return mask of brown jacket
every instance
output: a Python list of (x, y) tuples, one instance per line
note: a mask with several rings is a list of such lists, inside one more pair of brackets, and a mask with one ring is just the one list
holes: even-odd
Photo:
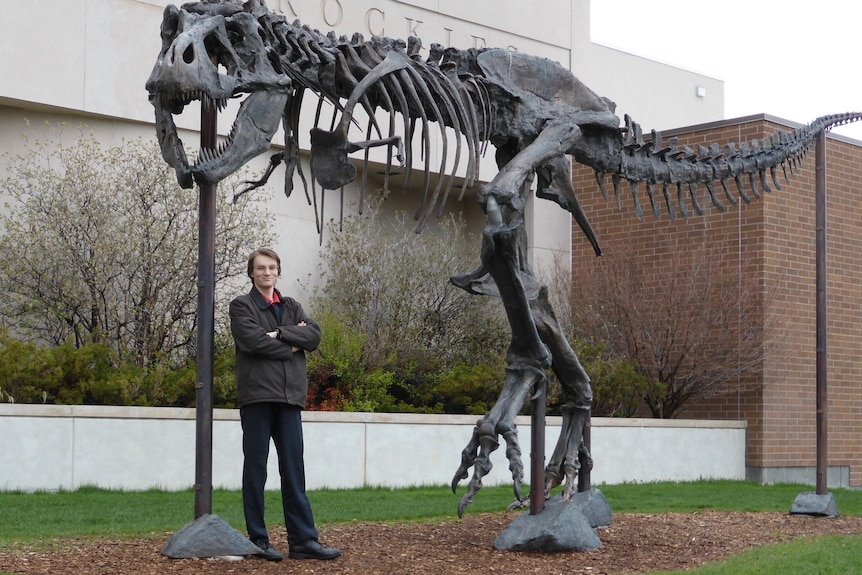
[[(306, 316), (300, 304), (291, 298), (279, 294), (282, 321), (277, 320), (274, 306), (266, 302), (255, 286), (249, 293), (235, 298), (230, 304), (229, 310), (231, 330), (236, 346), (236, 372), (238, 392), (238, 407), (261, 402), (278, 402), (305, 407), (308, 383), (307, 378), (305, 351), (313, 351), (320, 344), (321, 332), (318, 324)], [(272, 338), (266, 333), (278, 330), (278, 338)], [(301, 349), (296, 352), (292, 351), (293, 346)], [(299, 322), (305, 322), (306, 326), (299, 326)]]

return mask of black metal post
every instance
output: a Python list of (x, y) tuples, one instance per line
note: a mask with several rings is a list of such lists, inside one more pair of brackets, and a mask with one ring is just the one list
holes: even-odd
[(531, 476), (530, 515), (540, 514), (544, 508), (544, 501), (545, 429), (547, 380), (543, 377), (537, 386), (531, 419)]
[[(216, 184), (199, 184), (199, 238), (198, 261), (198, 309), (196, 375), (196, 463), (195, 486), (195, 518), (212, 514), (212, 439), (214, 332), (215, 223), (216, 217)], [(214, 101), (204, 97), (201, 102), (201, 149), (215, 150), (217, 138), (217, 109)]]
[(816, 141), (815, 171), (816, 233), (816, 493), (824, 496), (827, 492), (827, 323), (827, 288), (826, 284), (827, 267), (826, 163), (825, 156), (826, 136), (825, 131), (821, 131)]
[[(591, 489), (591, 469), (587, 462), (581, 461), (581, 466), (579, 470), (578, 481), (578, 492), (583, 492)], [(584, 424), (582, 431), (582, 436), (584, 444), (588, 453), (591, 453), (591, 415), (588, 415)]]

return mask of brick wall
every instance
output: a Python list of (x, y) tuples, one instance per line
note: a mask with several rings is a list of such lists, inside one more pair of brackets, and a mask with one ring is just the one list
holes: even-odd
[[(670, 240), (689, 242), (706, 241), (720, 251), (722, 268), (757, 277), (763, 290), (764, 324), (768, 328), (767, 353), (762, 372), (762, 386), (756, 391), (730, 394), (689, 404), (681, 417), (718, 419), (744, 419), (748, 422), (747, 465), (755, 468), (815, 466), (816, 444), (815, 394), (816, 390), (815, 186), (815, 155), (813, 145), (809, 155), (787, 182), (778, 169), (780, 187), (766, 195), (757, 182), (762, 198), (756, 201), (745, 178), (743, 182), (753, 202), (731, 207), (717, 182), (715, 190), (727, 208), (723, 213), (712, 206), (705, 188), (700, 185), (697, 197), (706, 214), (697, 216), (688, 199), (689, 219), (671, 222), (662, 200), (662, 218), (654, 219), (643, 184), (638, 189), (644, 212), (643, 220), (637, 220), (627, 183), (621, 186), (622, 210), (617, 210), (614, 199), (606, 203), (596, 185), (592, 171), (575, 163), (574, 186), (604, 250), (634, 250), (646, 264), (660, 267), (667, 262), (660, 254)], [(850, 467), (850, 485), (862, 487), (862, 436), (856, 427), (862, 416), (862, 358), (859, 353), (862, 346), (862, 196), (860, 192), (862, 148), (845, 140), (827, 137), (828, 322), (828, 465)], [(763, 115), (741, 121), (726, 121), (674, 133), (682, 144), (690, 146), (746, 142), (790, 129)], [(579, 274), (589, 274), (597, 262), (582, 232), (573, 226), (573, 281), (577, 283)], [(729, 184), (732, 192), (738, 197), (735, 184)]]

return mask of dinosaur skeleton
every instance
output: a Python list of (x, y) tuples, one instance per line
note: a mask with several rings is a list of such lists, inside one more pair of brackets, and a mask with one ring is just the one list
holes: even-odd
[[(738, 146), (679, 148), (675, 138), (665, 143), (656, 131), (646, 140), (639, 125), (626, 116), (621, 124), (612, 102), (595, 94), (563, 67), (549, 60), (502, 49), (457, 50), (433, 44), (423, 60), (420, 40), (327, 36), (269, 11), (262, 0), (213, 0), (166, 7), (161, 28), (162, 48), (146, 86), (155, 111), (157, 132), (164, 159), (175, 169), (181, 187), (216, 183), (268, 149), (281, 122), (285, 136), (284, 151), (273, 156), (264, 178), (248, 187), (261, 186), (281, 161), (286, 165), (285, 194), (292, 193), (294, 172), (299, 171), (309, 203), (308, 183), (300, 165), (297, 135), (303, 97), (307, 91), (336, 107), (331, 130), (322, 130), (319, 104), (311, 134), (311, 187), (317, 208), (316, 184), (334, 190), (356, 179), (357, 171), (347, 154), (365, 149), (366, 175), (369, 147), (385, 146), (389, 166), (395, 154), (403, 166), (409, 183), (414, 158), (413, 135), (420, 130), (425, 179), (416, 218), (420, 229), (435, 210), (442, 210), (454, 186), (462, 157), (467, 159), (460, 194), (477, 183), (479, 160), (489, 143), (495, 147), (498, 174), (478, 189), (477, 197), (487, 216), (479, 267), (472, 272), (451, 277), (453, 284), (474, 294), (501, 296), (512, 330), (505, 381), (497, 403), (476, 425), (452, 481), (452, 490), (474, 470), (457, 512), (462, 515), (491, 468), (490, 455), (503, 437), (518, 503), (524, 474), (514, 418), (550, 368), (560, 380), (565, 398), (562, 432), (545, 471), (545, 494), (564, 482), (563, 498), (569, 498), (577, 488), (575, 478), (582, 465), (593, 465), (581, 438), (592, 400), (590, 381), (555, 318), (546, 287), (537, 280), (528, 263), (523, 204), (535, 181), (537, 197), (552, 201), (571, 213), (599, 256), (602, 250), (573, 190), (570, 158), (594, 169), (600, 191), (608, 198), (605, 180), (609, 174), (618, 206), (621, 184), (627, 183), (637, 216), (642, 217), (640, 184), (644, 183), (653, 215), (688, 216), (687, 199), (698, 214), (697, 185), (704, 185), (715, 208), (738, 204), (729, 182), (733, 181), (743, 202), (779, 186), (777, 169), (794, 171), (821, 131), (862, 119), (862, 113), (848, 113), (822, 117), (802, 128)], [(172, 118), (194, 99), (223, 110), (228, 99), (244, 97), (229, 135), (217, 150), (202, 150), (195, 162), (190, 164)], [(442, 147), (440, 175), (432, 190), (430, 156), (432, 122), (439, 124)], [(365, 140), (353, 143), (347, 139), (357, 105), (368, 114)], [(458, 134), (451, 153), (446, 127)], [(388, 127), (377, 116), (388, 117)]]

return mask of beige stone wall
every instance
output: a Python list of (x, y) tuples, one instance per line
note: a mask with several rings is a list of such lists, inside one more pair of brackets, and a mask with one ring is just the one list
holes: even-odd
[[(54, 490), (93, 486), (115, 489), (141, 490), (156, 487), (171, 490), (187, 489), (193, 484), (196, 448), (194, 408), (167, 408), (0, 404), (0, 433), (4, 438), (4, 465), (0, 467), (0, 490)], [(401, 488), (422, 485), (449, 485), (460, 459), (459, 453), (470, 439), (477, 417), (468, 415), (307, 412), (302, 413), (306, 459), (306, 480), (308, 489), (336, 489), (378, 486)], [(705, 479), (741, 480), (744, 476), (745, 424), (737, 421), (652, 420), (597, 418), (592, 421), (594, 469), (591, 474), (592, 485), (661, 481), (694, 481)], [(241, 428), (238, 409), (216, 409), (213, 413), (213, 488), (240, 489), (242, 464)], [(491, 453), (492, 470), (482, 479), (485, 486), (513, 484), (504, 448)], [(547, 454), (552, 450), (561, 429), (561, 417), (548, 417), (545, 437)], [(519, 442), (525, 452), (531, 444), (530, 416), (518, 416)], [(278, 489), (279, 478), (277, 457), (269, 458), (268, 489)]]

